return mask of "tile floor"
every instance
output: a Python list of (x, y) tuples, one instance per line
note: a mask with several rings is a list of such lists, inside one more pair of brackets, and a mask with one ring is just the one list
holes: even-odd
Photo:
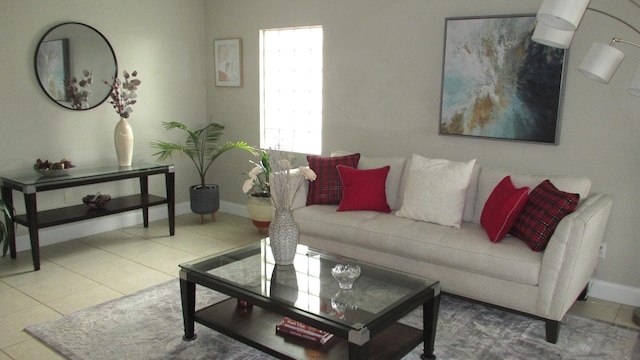
[[(76, 311), (176, 278), (178, 273), (178, 264), (255, 241), (262, 237), (247, 218), (218, 212), (215, 223), (206, 218), (202, 225), (198, 223), (198, 216), (193, 214), (181, 215), (176, 218), (176, 236), (169, 237), (167, 220), (153, 221), (147, 229), (140, 225), (47, 246), (41, 249), (41, 271), (33, 272), (30, 252), (21, 252), (15, 260), (8, 258), (0, 259), (0, 360), (11, 359), (62, 359), (58, 355), (24, 332), (25, 327), (61, 317)], [(635, 326), (631, 321), (632, 307), (591, 298), (587, 301), (578, 303), (570, 311), (604, 320), (617, 322), (629, 326)]]

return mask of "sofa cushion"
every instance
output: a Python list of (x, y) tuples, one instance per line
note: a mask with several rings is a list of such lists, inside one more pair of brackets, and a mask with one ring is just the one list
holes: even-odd
[(525, 204), (528, 197), (529, 192), (529, 187), (515, 188), (511, 180), (510, 176), (507, 176), (497, 185), (489, 197), (484, 207), (481, 217), (481, 224), (485, 230), (491, 242), (497, 242), (503, 239), (508, 233)]
[(399, 216), (459, 228), (462, 221), (468, 186), (476, 160), (465, 162), (459, 162), (442, 159), (430, 159), (414, 154), (412, 158), (401, 209), (395, 214)]
[(337, 168), (343, 187), (343, 193), (341, 201), (337, 211), (364, 210), (369, 210), (390, 213), (391, 211), (386, 199), (385, 184), (390, 166), (374, 169), (360, 170), (338, 164)]
[(342, 186), (336, 165), (341, 165), (356, 168), (361, 154), (354, 154), (352, 155), (333, 157), (307, 156), (307, 160), (310, 168), (317, 174), (317, 179), (309, 184), (309, 188), (306, 205), (319, 204), (339, 204), (342, 196)]
[(590, 193), (591, 181), (587, 178), (583, 177), (556, 175), (558, 176), (531, 175), (517, 172), (482, 166), (480, 172), (478, 182), (478, 190), (474, 213), (473, 222), (480, 223), (480, 218), (485, 204), (489, 196), (498, 183), (506, 176), (510, 176), (514, 186), (519, 188), (527, 186), (531, 191), (542, 182), (548, 179), (560, 190), (566, 192), (579, 194), (580, 199), (585, 199)]
[(465, 204), (465, 208), (463, 216), (463, 221), (472, 222), (474, 217), (475, 207), (478, 195), (478, 182), (481, 166), (476, 162), (472, 173), (467, 191), (467, 195)]
[[(374, 169), (386, 166), (390, 166), (385, 185), (387, 202), (392, 210), (396, 210), (400, 208), (399, 204), (401, 200), (400, 191), (400, 187), (401, 181), (407, 160), (405, 157), (377, 157), (361, 156), (357, 168), (360, 169)], [(353, 152), (343, 151), (335, 151), (331, 153), (331, 157), (355, 154)]]
[(577, 207), (580, 197), (578, 194), (572, 194), (558, 190), (549, 180), (545, 180), (532, 191), (525, 205), (513, 226), (510, 233), (524, 241), (533, 251), (541, 251), (545, 249), (559, 222), (567, 215), (574, 211)]
[(314, 205), (297, 209), (293, 213), (301, 233), (301, 243), (305, 243), (305, 237), (335, 240), (353, 246), (390, 254), (423, 262), (436, 264), (505, 280), (534, 285), (538, 284), (543, 253), (531, 251), (522, 241), (512, 236), (508, 236), (499, 243), (492, 243), (486, 240), (485, 230), (478, 224), (463, 223), (461, 229), (424, 222), (373, 211), (343, 212), (336, 212), (337, 206), (326, 206)]
[(400, 196), (399, 191), (401, 179), (405, 166), (406, 158), (402, 157), (366, 157), (362, 156), (358, 164), (358, 169), (364, 169), (362, 170), (373, 169), (383, 167), (388, 165), (390, 168), (385, 182), (386, 198), (387, 202), (391, 209), (399, 210), (399, 198)]

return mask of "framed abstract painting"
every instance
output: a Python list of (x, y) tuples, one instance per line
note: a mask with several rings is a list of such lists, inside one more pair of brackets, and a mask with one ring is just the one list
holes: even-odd
[(65, 81), (69, 79), (70, 66), (69, 57), (69, 42), (67, 38), (63, 38), (58, 40), (42, 41), (36, 54), (36, 69), (42, 88), (45, 89), (52, 99), (59, 101), (68, 101), (68, 95), (66, 90)]
[(241, 39), (232, 39), (214, 40), (215, 85), (217, 86), (224, 87), (242, 87), (242, 48)]
[(452, 135), (553, 144), (558, 144), (560, 123), (559, 117), (563, 91), (563, 74), (566, 50), (549, 47), (533, 42), (531, 38), (536, 22), (535, 15), (516, 15), (509, 16), (446, 18), (439, 134)]

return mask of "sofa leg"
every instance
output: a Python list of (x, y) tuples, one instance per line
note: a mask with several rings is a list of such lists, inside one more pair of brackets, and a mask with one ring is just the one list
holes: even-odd
[(580, 301), (585, 301), (588, 299), (588, 295), (589, 285), (587, 284), (581, 293), (578, 297), (577, 300)]
[(554, 344), (558, 342), (559, 336), (560, 326), (561, 322), (559, 321), (546, 319), (545, 321), (546, 329), (546, 341)]

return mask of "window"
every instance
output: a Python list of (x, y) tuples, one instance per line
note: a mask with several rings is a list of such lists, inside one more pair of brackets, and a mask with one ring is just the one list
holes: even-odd
[(261, 30), (260, 35), (260, 71), (261, 127), (261, 147), (317, 155), (321, 154), (322, 114), (322, 101), (323, 29), (319, 26), (309, 27)]

